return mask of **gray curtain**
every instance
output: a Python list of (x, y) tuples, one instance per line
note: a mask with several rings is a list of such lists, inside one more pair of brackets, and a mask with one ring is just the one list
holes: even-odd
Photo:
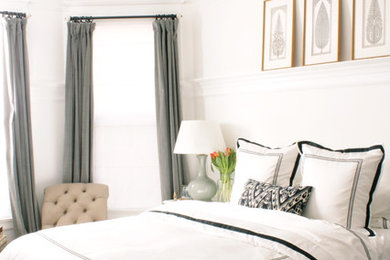
[(160, 173), (162, 196), (163, 200), (172, 199), (174, 191), (179, 197), (183, 176), (183, 171), (182, 160), (180, 156), (173, 154), (173, 151), (177, 135), (179, 129), (181, 117), (179, 100), (180, 96), (179, 91), (179, 77), (178, 54), (177, 33), (178, 19), (164, 18), (155, 20), (153, 24), (155, 44), (155, 82), (157, 127), (158, 137), (157, 135), (159, 157)]
[(27, 22), (25, 18), (4, 18), (5, 28), (5, 39), (7, 48), (5, 56), (5, 79), (4, 83), (5, 91), (5, 116), (7, 151), (7, 157), (9, 178), (9, 185), (12, 213), (15, 232), (17, 236), (36, 231), (40, 229), (40, 217), (38, 204), (35, 190), (34, 167), (30, 106), (30, 101), (29, 78), (27, 54), (26, 41), (26, 24)]
[(65, 92), (66, 90), (65, 105), (65, 137), (64, 158), (63, 181), (66, 183), (80, 182), (87, 183), (92, 182), (92, 151), (93, 129), (93, 95), (92, 72), (92, 38), (95, 24), (91, 22), (68, 22), (68, 31), (67, 54)]

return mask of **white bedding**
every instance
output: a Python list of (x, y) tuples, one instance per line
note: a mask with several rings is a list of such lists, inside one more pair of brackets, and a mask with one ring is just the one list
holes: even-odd
[(390, 229), (384, 229), (376, 228), (378, 229), (373, 229), (376, 235), (375, 237), (370, 237), (369, 239), (371, 244), (373, 249), (374, 247), (377, 251), (378, 256), (379, 254), (379, 259), (384, 260), (390, 260)]
[(0, 255), (0, 260), (63, 259), (221, 259), (374, 259), (379, 259), (381, 251), (377, 247), (384, 246), (381, 242), (368, 237), (365, 231), (357, 231), (351, 232), (340, 226), (319, 220), (312, 220), (288, 213), (276, 211), (248, 208), (227, 203), (218, 203), (194, 201), (168, 202), (150, 212), (145, 212), (138, 216), (98, 222), (52, 228), (23, 236), (10, 243)]

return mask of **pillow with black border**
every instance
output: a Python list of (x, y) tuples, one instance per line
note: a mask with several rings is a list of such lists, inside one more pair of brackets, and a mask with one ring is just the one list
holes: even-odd
[(243, 138), (238, 138), (237, 143), (237, 160), (231, 197), (230, 201), (234, 204), (237, 204), (244, 189), (245, 183), (250, 179), (282, 186), (287, 186), (291, 185), (293, 176), (298, 167), (299, 159), (299, 154), (296, 142), (288, 146), (279, 148), (271, 148), (248, 140)]
[(302, 177), (300, 185), (313, 187), (311, 198), (307, 205), (304, 216), (314, 219), (321, 219), (341, 225), (348, 229), (358, 229), (365, 228), (371, 236), (375, 233), (369, 228), (370, 212), (370, 207), (375, 189), (380, 175), (385, 152), (382, 145), (376, 145), (365, 148), (351, 148), (340, 150), (333, 150), (309, 141), (302, 141), (297, 143), (301, 155), (300, 170)]
[(243, 192), (239, 201), (239, 205), (245, 206), (253, 208), (259, 208), (272, 210), (276, 210), (302, 215), (303, 212), (306, 205), (309, 200), (312, 188), (313, 187), (307, 186), (290, 186), (284, 187), (267, 183), (255, 181), (251, 179), (246, 183), (244, 192)]

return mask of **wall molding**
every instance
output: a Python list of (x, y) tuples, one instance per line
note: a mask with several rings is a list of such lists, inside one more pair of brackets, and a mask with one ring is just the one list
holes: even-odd
[(79, 6), (113, 6), (134, 5), (163, 5), (182, 4), (186, 2), (188, 0), (113, 0), (109, 1), (105, 0), (89, 0), (91, 1), (85, 0), (64, 0), (64, 6), (68, 7)]
[[(390, 81), (390, 57), (363, 60), (339, 62), (328, 64), (298, 67), (287, 69), (268, 71), (251, 74), (230, 76), (214, 78), (205, 78), (183, 81), (182, 87), (184, 92), (188, 95), (192, 91), (194, 96), (198, 97), (222, 95), (231, 95), (247, 93), (269, 92), (282, 91), (295, 91), (312, 89), (358, 87), (367, 87), (388, 85)], [(342, 85), (335, 84), (335, 80), (342, 79)]]

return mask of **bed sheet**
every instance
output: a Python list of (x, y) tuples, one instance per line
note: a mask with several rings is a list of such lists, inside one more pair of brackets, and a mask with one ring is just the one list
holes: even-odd
[(259, 209), (254, 209), (227, 203), (215, 203), (196, 201), (181, 201), (168, 203), (137, 216), (98, 222), (52, 228), (23, 236), (11, 242), (0, 255), (0, 260), (67, 259), (199, 259), (305, 259), (379, 259), (378, 248), (381, 244), (380, 239), (370, 240), (364, 231), (350, 231), (340, 226), (319, 220), (313, 220), (290, 213)]
[(372, 249), (377, 251), (379, 259), (384, 260), (390, 260), (390, 229), (381, 229), (377, 228), (372, 230), (376, 233), (376, 237), (371, 237), (369, 238), (370, 242), (372, 245)]

